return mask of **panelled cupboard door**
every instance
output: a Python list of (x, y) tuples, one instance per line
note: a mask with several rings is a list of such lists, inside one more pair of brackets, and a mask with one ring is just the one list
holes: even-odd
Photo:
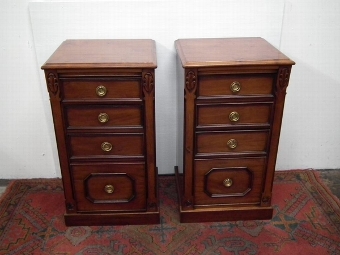
[(180, 217), (181, 222), (192, 222), (234, 220), (271, 219), (273, 210), (271, 204), (272, 188), (286, 89), (288, 85), (291, 68), (295, 63), (262, 38), (207, 38), (203, 39), (180, 39), (175, 42), (177, 53), (177, 75), (178, 97), (179, 107), (179, 122), (178, 129), (183, 138), (178, 138), (178, 144), (182, 147), (183, 155), (179, 155), (179, 162), (183, 161), (175, 170), (178, 185)]

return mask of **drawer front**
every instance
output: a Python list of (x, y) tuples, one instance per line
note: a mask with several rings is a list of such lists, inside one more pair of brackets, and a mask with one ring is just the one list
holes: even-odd
[(271, 95), (272, 93), (273, 82), (274, 80), (272, 75), (246, 75), (219, 75), (203, 76), (199, 77), (199, 81), (198, 92), (199, 96), (229, 96), (236, 95), (240, 96), (263, 95)]
[(231, 205), (254, 204), (259, 204), (260, 202), (264, 181), (266, 158), (239, 158), (241, 159), (201, 160), (195, 160), (195, 171), (194, 196), (196, 205)]
[(69, 105), (65, 107), (65, 113), (67, 121), (67, 125), (69, 128), (94, 127), (102, 128), (105, 127), (133, 126), (137, 126), (141, 127), (143, 125), (142, 110), (142, 106), (138, 105), (119, 105), (115, 106), (111, 105)]
[(90, 134), (86, 135), (80, 134), (78, 135), (70, 135), (69, 140), (71, 157), (75, 158), (80, 157), (97, 157), (101, 158), (124, 157), (128, 156), (131, 157), (143, 157), (144, 153), (144, 134), (119, 134), (101, 135)]
[(126, 99), (141, 98), (141, 86), (139, 80), (99, 80), (64, 80), (62, 84), (63, 94), (64, 99), (93, 99), (104, 100), (109, 98), (114, 99), (124, 98)]
[(265, 153), (267, 150), (268, 139), (269, 131), (241, 131), (237, 132), (233, 131), (227, 132), (200, 132), (196, 133), (196, 154), (223, 153), (230, 153), (253, 152), (261, 152)]
[(229, 125), (252, 125), (263, 124), (270, 125), (272, 102), (267, 104), (219, 104), (201, 105), (197, 105), (197, 126)]
[(117, 211), (122, 210), (127, 211), (142, 210), (146, 210), (146, 193), (145, 172), (145, 168), (144, 164), (109, 164), (105, 165), (73, 165), (71, 168), (73, 183), (73, 187), (77, 203), (77, 210), (81, 212), (92, 211)]

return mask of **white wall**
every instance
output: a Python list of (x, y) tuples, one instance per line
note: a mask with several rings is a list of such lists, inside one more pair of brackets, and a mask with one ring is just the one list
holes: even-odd
[(314, 0), (310, 1), (304, 0), (286, 1), (281, 43), (281, 50), (297, 62), (292, 71), (290, 86), (287, 91), (287, 95), (277, 163), (277, 169), (308, 168), (340, 168), (340, 46), (340, 1), (334, 0), (325, 2)]
[(156, 71), (156, 100), (157, 162), (160, 173), (172, 173), (176, 160), (176, 149), (175, 58), (174, 40), (179, 38), (200, 37), (210, 37), (261, 36), (279, 48), (297, 63), (293, 68), (286, 104), (277, 165), (277, 169), (312, 168), (340, 168), (340, 136), (336, 130), (339, 126), (339, 110), (340, 75), (336, 70), (340, 52), (336, 45), (339, 40), (339, 4), (337, 0), (331, 0), (324, 6), (315, 1), (300, 0), (292, 1), (250, 0), (216, 1), (206, 0), (125, 0), (103, 1), (48, 1), (2, 0), (0, 4), (0, 29), (1, 33), (0, 48), (0, 82), (2, 89), (0, 104), (1, 131), (0, 136), (0, 178), (27, 178), (60, 176), (53, 128), (48, 97), (42, 71), (40, 67), (55, 49), (63, 40), (73, 38), (151, 38), (156, 41), (158, 60), (158, 67)]
[(58, 171), (53, 160), (52, 144), (44, 110), (45, 105), (43, 100), (45, 91), (42, 92), (39, 83), (39, 70), (37, 65), (29, 16), (27, 0), (4, 0), (0, 2), (0, 31), (1, 35), (0, 46), (0, 83), (1, 89), (0, 112), (0, 178), (13, 178), (48, 177), (57, 175)]

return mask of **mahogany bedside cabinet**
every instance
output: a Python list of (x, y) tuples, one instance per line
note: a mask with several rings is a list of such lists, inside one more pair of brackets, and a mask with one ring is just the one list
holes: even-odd
[(290, 76), (291, 68), (295, 63), (263, 39), (259, 38), (228, 38), (223, 39), (179, 39), (174, 43), (178, 54), (177, 73), (179, 130), (178, 149), (178, 164), (175, 168), (176, 178), (179, 196), (181, 222), (226, 221), (264, 219), (271, 219), (273, 211), (271, 204), (273, 182), (285, 96)]
[(64, 216), (66, 225), (70, 226), (79, 225), (114, 225), (137, 224), (159, 224), (159, 210), (155, 142), (155, 70), (157, 66), (155, 44), (154, 40), (139, 40), (65, 40), (42, 67), (44, 71), (51, 105), (65, 197), (66, 211)]

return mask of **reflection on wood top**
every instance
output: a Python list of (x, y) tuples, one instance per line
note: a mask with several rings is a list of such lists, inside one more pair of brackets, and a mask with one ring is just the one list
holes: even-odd
[(96, 39), (90, 40), (85, 39), (81, 40), (68, 40), (64, 41), (42, 67), (42, 69), (60, 69), (91, 68), (156, 68), (157, 66), (156, 50), (154, 41), (149, 39)]
[(293, 65), (295, 63), (265, 40), (261, 38), (206, 38), (202, 39), (178, 39), (175, 43), (175, 45), (183, 67), (202, 67), (225, 66), (252, 65)]

